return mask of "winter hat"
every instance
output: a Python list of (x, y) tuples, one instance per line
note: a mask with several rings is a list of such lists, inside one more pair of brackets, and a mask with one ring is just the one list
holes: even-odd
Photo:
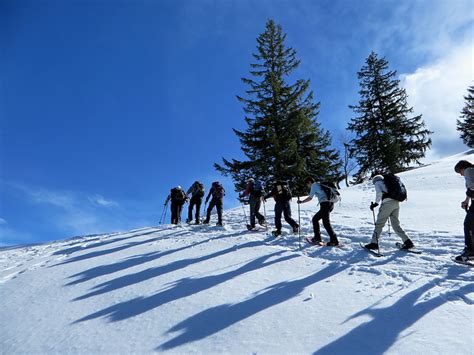
[(248, 178), (247, 180), (248, 184), (250, 182), (254, 182), (255, 181), (254, 178)]
[(372, 179), (372, 183), (374, 184), (379, 181), (383, 181), (383, 179), (384, 179), (382, 175), (375, 175)]

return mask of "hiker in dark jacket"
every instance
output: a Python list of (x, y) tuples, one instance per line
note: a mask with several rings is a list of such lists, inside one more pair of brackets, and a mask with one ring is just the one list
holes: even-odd
[(186, 194), (187, 195), (191, 194), (192, 196), (189, 203), (188, 212), (188, 217), (185, 223), (192, 223), (192, 214), (194, 206), (196, 207), (195, 218), (195, 224), (200, 224), (200, 209), (204, 195), (205, 191), (204, 186), (201, 182), (195, 181), (188, 190)]
[(187, 199), (186, 195), (181, 186), (177, 186), (171, 190), (165, 202), (165, 207), (171, 199), (171, 224), (179, 224), (181, 220), (181, 216), (182, 208)]
[(264, 203), (268, 198), (273, 197), (275, 201), (275, 224), (276, 230), (272, 232), (273, 236), (277, 236), (281, 235), (281, 227), (282, 229), (281, 216), (283, 212), (285, 220), (292, 228), (294, 233), (297, 233), (299, 229), (298, 223), (291, 218), (291, 208), (290, 203), (292, 196), (291, 191), (289, 187), (287, 182), (277, 181), (273, 186), (272, 190), (264, 197)]
[(334, 203), (330, 201), (328, 196), (321, 186), (321, 183), (315, 181), (315, 179), (311, 177), (307, 177), (305, 181), (310, 191), (309, 195), (303, 200), (297, 202), (300, 204), (305, 203), (310, 201), (316, 196), (320, 205), (320, 210), (313, 216), (312, 221), (313, 226), (314, 236), (311, 240), (312, 244), (317, 244), (322, 243), (319, 222), (322, 218), (323, 225), (327, 232), (330, 239), (331, 240), (325, 244), (331, 246), (335, 246), (339, 245), (337, 237), (331, 225), (330, 218), (330, 214), (334, 208)]
[(455, 166), (455, 172), (464, 177), (466, 188), (466, 198), (461, 202), (461, 206), (466, 212), (466, 216), (464, 220), (464, 227), (465, 247), (462, 253), (456, 257), (456, 261), (467, 262), (474, 259), (474, 205), (472, 200), (474, 197), (474, 165), (465, 160), (460, 160)]
[(252, 177), (247, 180), (247, 185), (245, 191), (238, 197), (243, 198), (249, 195), (250, 217), (250, 223), (246, 228), (250, 230), (255, 228), (255, 223), (256, 217), (259, 224), (263, 226), (266, 224), (265, 217), (259, 212), (261, 205), (262, 200), (262, 196), (264, 192), (260, 182), (257, 182), (260, 186), (256, 186), (256, 182)]
[(208, 206), (206, 219), (203, 222), (204, 224), (208, 224), (210, 220), (212, 210), (215, 206), (217, 210), (218, 220), (216, 225), (221, 226), (223, 225), (222, 221), (223, 203), (223, 198), (225, 194), (225, 191), (223, 187), (220, 182), (216, 181), (212, 183), (212, 185), (206, 198), (206, 205), (212, 195), (212, 198)]

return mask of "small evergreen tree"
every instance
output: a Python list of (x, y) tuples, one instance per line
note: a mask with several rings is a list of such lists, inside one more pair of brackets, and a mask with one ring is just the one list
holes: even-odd
[(365, 64), (357, 74), (360, 81), (360, 97), (359, 104), (355, 106), (349, 106), (357, 115), (348, 123), (348, 129), (354, 133), (356, 137), (350, 141), (350, 155), (356, 159), (358, 164), (357, 181), (361, 181), (365, 176), (380, 172), (390, 172), (395, 173), (403, 170), (412, 163), (420, 164), (420, 159), (424, 157), (426, 150), (432, 145), (429, 136), (432, 132), (426, 129), (421, 115), (409, 117), (413, 110), (407, 103), (407, 95), (405, 90), (399, 86), (399, 81), (395, 77), (397, 72), (388, 70), (388, 62), (383, 58), (379, 58), (373, 51), (366, 60)]
[(240, 140), (241, 148), (247, 160), (242, 161), (234, 159), (230, 160), (223, 158), (223, 165), (215, 164), (215, 168), (224, 175), (230, 175), (234, 182), (237, 191), (242, 190), (248, 177), (257, 177), (267, 184), (279, 180), (289, 181), (294, 193), (300, 195), (307, 192), (303, 180), (308, 175), (335, 180), (339, 178), (340, 159), (337, 151), (330, 148), (331, 140), (330, 134), (322, 129), (316, 119), (320, 103), (313, 103), (313, 92), (308, 92), (309, 80), (297, 80), (292, 84), (287, 83), (288, 77), (301, 63), (296, 57), (296, 50), (285, 46), (286, 35), (282, 33), (282, 27), (269, 20), (263, 33), (257, 39), (257, 53), (253, 55), (257, 62), (251, 64), (251, 78), (242, 78), (243, 82), (249, 86), (246, 97), (237, 96), (238, 100), (244, 104), (245, 120), (248, 126), (245, 131), (233, 130)]
[(468, 87), (468, 95), (464, 97), (466, 103), (464, 107), (461, 112), (461, 116), (459, 117), (463, 120), (457, 120), (457, 129), (460, 133), (460, 137), (466, 145), (470, 148), (474, 148), (474, 86)]

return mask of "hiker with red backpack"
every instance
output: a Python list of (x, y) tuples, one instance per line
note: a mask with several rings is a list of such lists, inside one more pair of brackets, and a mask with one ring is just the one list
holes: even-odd
[(200, 210), (202, 202), (205, 192), (204, 186), (200, 181), (195, 181), (191, 186), (186, 193), (187, 197), (190, 193), (192, 195), (189, 203), (188, 212), (188, 217), (186, 223), (190, 224), (192, 221), (193, 208), (196, 207), (195, 218), (195, 224), (200, 224)]
[(404, 243), (400, 245), (400, 249), (410, 249), (414, 248), (414, 244), (407, 235), (400, 225), (399, 216), (401, 202), (407, 199), (406, 189), (399, 177), (393, 174), (387, 174), (385, 175), (375, 175), (372, 180), (375, 188), (376, 195), (375, 202), (371, 203), (370, 208), (372, 212), (380, 205), (379, 211), (375, 222), (375, 226), (371, 241), (370, 243), (363, 246), (367, 249), (372, 250), (378, 250), (381, 233), (389, 217), (392, 226), (397, 235), (401, 238)]
[(187, 201), (187, 197), (184, 191), (180, 185), (176, 187), (171, 189), (170, 193), (165, 201), (165, 207), (171, 199), (171, 223), (176, 225), (180, 223), (181, 219), (181, 214), (183, 205)]
[(312, 220), (314, 236), (311, 240), (307, 239), (313, 244), (318, 245), (322, 245), (322, 242), (320, 230), (319, 221), (322, 220), (325, 229), (330, 239), (325, 245), (330, 246), (339, 246), (339, 241), (331, 225), (330, 218), (330, 214), (334, 208), (335, 202), (339, 201), (339, 194), (334, 183), (328, 182), (323, 183), (314, 181), (316, 180), (312, 177), (308, 177), (304, 180), (309, 189), (310, 187), (310, 194), (303, 200), (296, 201), (301, 204), (311, 201), (313, 197), (317, 197), (321, 209), (313, 216)]
[(292, 194), (289, 186), (286, 181), (278, 181), (274, 183), (272, 190), (264, 197), (264, 203), (268, 198), (273, 197), (275, 201), (275, 224), (276, 230), (272, 232), (272, 235), (276, 237), (281, 235), (281, 227), (282, 229), (281, 216), (283, 212), (285, 220), (292, 228), (294, 233), (298, 233), (299, 229), (299, 225), (296, 221), (292, 219), (291, 214), (291, 207), (290, 202), (292, 198)]
[(223, 187), (220, 182), (216, 181), (212, 183), (212, 185), (206, 198), (206, 205), (212, 195), (212, 198), (208, 206), (206, 219), (202, 222), (205, 224), (209, 224), (211, 215), (211, 212), (214, 207), (217, 209), (218, 221), (216, 225), (221, 226), (223, 225), (222, 221), (223, 203), (223, 198), (225, 195), (225, 191)]
[(264, 192), (263, 185), (260, 181), (250, 178), (247, 181), (246, 189), (239, 197), (242, 199), (247, 196), (249, 196), (250, 214), (250, 224), (247, 225), (247, 229), (250, 230), (254, 229), (256, 224), (255, 221), (257, 217), (259, 225), (265, 226), (266, 222), (265, 217), (259, 212), (261, 205), (262, 199)]

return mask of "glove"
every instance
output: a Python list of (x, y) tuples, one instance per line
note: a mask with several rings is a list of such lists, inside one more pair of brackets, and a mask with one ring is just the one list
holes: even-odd
[(380, 205), (377, 203), (372, 202), (370, 206), (370, 210), (373, 211), (374, 209), (375, 208)]

